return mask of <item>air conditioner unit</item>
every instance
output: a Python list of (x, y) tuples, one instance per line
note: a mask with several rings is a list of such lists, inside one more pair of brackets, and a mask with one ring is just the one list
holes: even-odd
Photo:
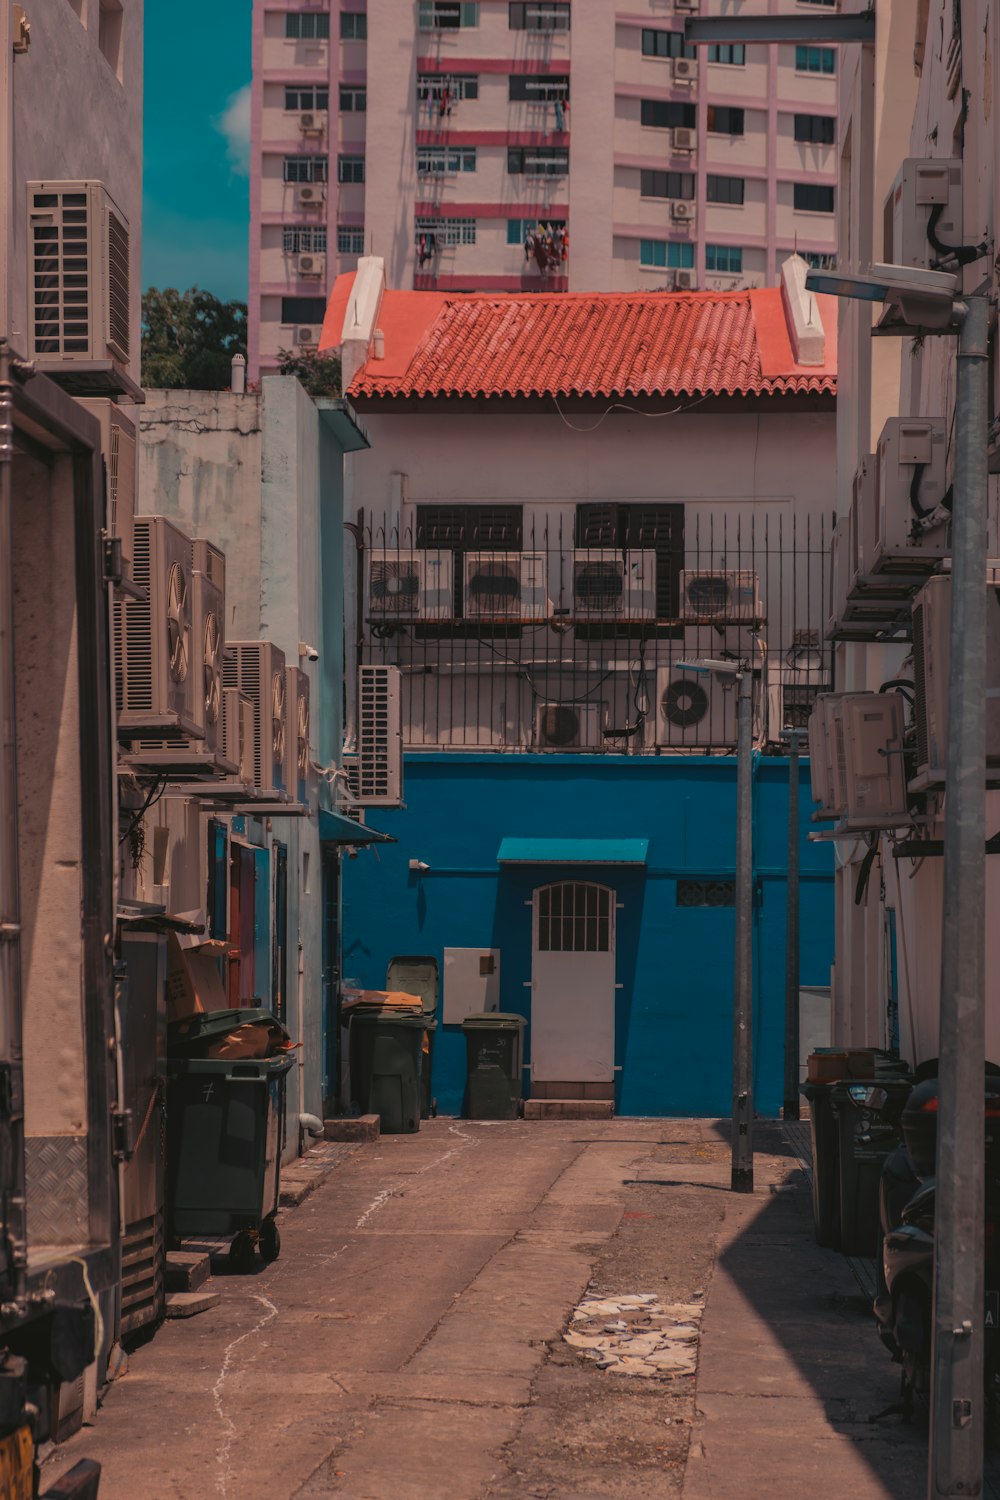
[(121, 598), (115, 600), (114, 627), (116, 695), (119, 738), (133, 739), (148, 733), (172, 739), (180, 736), (203, 737), (195, 714), (195, 676), (191, 623), (192, 599), (191, 541), (175, 524), (161, 516), (136, 516), (133, 528), (132, 579), (147, 595), (145, 600)]
[(827, 693), (819, 696), (816, 700), (808, 722), (808, 742), (812, 796), (819, 809), (813, 816), (815, 821), (840, 817), (846, 809), (843, 777), (839, 762), (835, 765), (833, 721), (836, 713), (836, 707), (843, 695)]
[(283, 799), (286, 790), (285, 781), (286, 738), (289, 732), (287, 718), (287, 696), (284, 653), (269, 641), (230, 642), (223, 660), (223, 688), (237, 689), (251, 700), (253, 711), (253, 727), (249, 785), (273, 800)]
[(686, 569), (680, 572), (680, 616), (683, 620), (714, 624), (752, 622), (761, 618), (762, 613), (757, 574), (750, 570), (720, 570)]
[(380, 550), (376, 548), (368, 554), (368, 595), (369, 617), (373, 623), (387, 623), (392, 621), (445, 620), (454, 618), (454, 564), (452, 551), (433, 549), (416, 549)]
[[(915, 786), (941, 785), (946, 781), (949, 695), (952, 579), (944, 573), (928, 580), (913, 599), (913, 649), (915, 686), (916, 776)], [(988, 566), (985, 706), (987, 770), (1000, 768), (1000, 590), (996, 582), (996, 564)]]
[(670, 200), (670, 215), (673, 220), (690, 222), (696, 218), (696, 204), (694, 200), (682, 199)]
[(236, 688), (223, 688), (223, 753), (227, 761), (237, 767), (233, 778), (245, 787), (253, 784), (254, 716), (254, 704), (250, 697)]
[(28, 185), (28, 304), (29, 310), (28, 357), (45, 370), (75, 362), (92, 362), (110, 359), (128, 363), (131, 351), (131, 323), (130, 238), (128, 222), (99, 181), (29, 181)]
[(769, 662), (767, 669), (767, 730), (769, 742), (776, 743), (788, 729), (806, 730), (817, 698), (830, 688), (826, 670), (821, 666), (800, 666), (786, 662)]
[(81, 397), (78, 402), (97, 419), (101, 428), (101, 446), (106, 475), (106, 525), (109, 535), (121, 540), (123, 556), (131, 562), (133, 543), (133, 525), (137, 489), (136, 428), (134, 421), (123, 409), (108, 398), (98, 397)]
[(698, 79), (699, 69), (698, 59), (683, 57), (676, 57), (673, 61), (673, 78), (675, 82), (695, 83)]
[(865, 543), (864, 567), (867, 574), (887, 572), (918, 574), (929, 572), (949, 551), (948, 512), (941, 507), (946, 491), (946, 423), (944, 418), (893, 418), (885, 423), (877, 447), (877, 516), (868, 530), (872, 538), (870, 554)]
[(295, 342), (298, 346), (305, 347), (313, 346), (317, 343), (318, 333), (316, 328), (309, 326), (298, 326), (295, 331)]
[(194, 675), (193, 693), (195, 718), (204, 736), (203, 747), (207, 754), (223, 750), (222, 716), (222, 670), (225, 647), (225, 558), (223, 553), (206, 540), (196, 538), (192, 544), (192, 668)]
[(546, 619), (550, 612), (547, 591), (547, 560), (545, 552), (504, 553), (500, 552), (475, 552), (464, 555), (463, 613), (466, 619)]
[(697, 272), (693, 269), (678, 269), (674, 275), (674, 285), (676, 290), (694, 290), (697, 283)]
[(402, 757), (401, 678), (399, 667), (385, 665), (361, 665), (358, 676), (358, 720), (355, 780), (351, 788), (357, 802), (363, 805), (401, 806), (403, 790)]
[(308, 803), (310, 762), (310, 681), (308, 675), (298, 667), (286, 667), (286, 711), (287, 725), (285, 741), (286, 751), (285, 785), (295, 801), (304, 805)]
[(696, 150), (697, 142), (697, 130), (690, 127), (674, 127), (671, 132), (671, 145), (674, 153), (691, 153)]
[(828, 576), (828, 610), (826, 633), (828, 639), (835, 636), (844, 618), (847, 589), (847, 552), (845, 520), (842, 516), (834, 526), (830, 538)]
[(847, 551), (846, 559), (847, 567), (846, 585), (848, 597), (855, 588), (859, 578), (867, 573), (867, 560), (872, 557), (877, 527), (877, 458), (870, 454), (863, 458), (854, 476), (846, 529)]
[(904, 700), (898, 692), (844, 694), (835, 707), (834, 728), (837, 763), (843, 774), (845, 812), (844, 827), (857, 830), (893, 828), (909, 821), (909, 814), (903, 758)]
[(884, 263), (936, 270), (943, 260), (945, 269), (954, 269), (947, 262), (947, 253), (931, 244), (930, 233), (944, 247), (964, 244), (963, 223), (962, 164), (960, 159), (909, 158), (904, 161), (884, 205)]
[(296, 186), (295, 197), (297, 205), (303, 208), (315, 208), (324, 204), (326, 200), (326, 185), (318, 183), (301, 183)]
[(305, 279), (324, 279), (326, 272), (326, 255), (317, 253), (299, 254), (296, 259), (296, 269), (299, 276)]
[(301, 132), (306, 135), (319, 136), (325, 132), (327, 116), (323, 111), (302, 111), (299, 117), (299, 124)]
[(535, 725), (535, 744), (537, 748), (552, 751), (579, 749), (597, 750), (603, 748), (602, 723), (603, 705), (596, 703), (542, 703), (536, 706)]
[(676, 665), (657, 667), (655, 740), (657, 745), (673, 748), (734, 747), (737, 741), (737, 685), (735, 675), (695, 672)]
[(656, 619), (656, 555), (652, 550), (577, 549), (573, 558), (573, 594), (572, 615), (577, 621), (625, 619), (629, 620)]

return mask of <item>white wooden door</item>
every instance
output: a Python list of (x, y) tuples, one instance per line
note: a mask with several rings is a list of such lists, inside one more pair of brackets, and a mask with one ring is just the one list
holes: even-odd
[(532, 1076), (534, 1080), (570, 1082), (612, 1082), (614, 1077), (615, 947), (615, 893), (606, 887), (584, 882), (560, 882), (536, 889), (533, 900), (533, 937), (531, 1035)]

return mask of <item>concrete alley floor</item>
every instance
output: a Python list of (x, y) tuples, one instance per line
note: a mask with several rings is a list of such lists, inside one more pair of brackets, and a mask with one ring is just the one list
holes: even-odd
[[(355, 1500), (651, 1500), (672, 1494), (691, 1500), (797, 1500), (812, 1489), (835, 1500), (905, 1500), (924, 1491), (925, 1436), (891, 1418), (872, 1425), (867, 1418), (892, 1402), (898, 1382), (845, 1261), (813, 1244), (807, 1180), (776, 1125), (758, 1128), (755, 1195), (729, 1194), (728, 1125), (706, 1121), (474, 1122), (436, 1120), (419, 1131), (358, 1148), (302, 1206), (281, 1216), (282, 1257), (248, 1276), (216, 1275), (208, 1285), (222, 1294), (221, 1304), (192, 1320), (167, 1323), (130, 1357), (128, 1372), (110, 1388), (95, 1423), (58, 1450), (43, 1469), (43, 1488), (84, 1454), (102, 1462), (101, 1500), (310, 1499), (340, 1495)], [(604, 1372), (561, 1339), (572, 1310), (586, 1293), (655, 1293), (667, 1303), (705, 1293), (698, 1377), (649, 1378)]]

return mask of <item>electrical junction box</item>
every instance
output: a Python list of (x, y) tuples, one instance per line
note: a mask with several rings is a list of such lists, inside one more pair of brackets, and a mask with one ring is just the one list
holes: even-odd
[(962, 164), (960, 159), (909, 158), (904, 160), (884, 206), (884, 263), (891, 265), (937, 269), (947, 254), (933, 246), (927, 235), (933, 214), (934, 220), (932, 232), (941, 245), (958, 247), (963, 244)]
[(470, 1015), (499, 1010), (500, 996), (500, 950), (476, 948), (445, 948), (443, 954), (444, 963), (442, 1019), (444, 1024), (459, 1024)]

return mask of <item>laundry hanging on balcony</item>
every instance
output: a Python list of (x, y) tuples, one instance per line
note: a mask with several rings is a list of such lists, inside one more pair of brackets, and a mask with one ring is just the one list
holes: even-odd
[(436, 235), (429, 233), (420, 233), (417, 242), (417, 256), (418, 266), (422, 267), (432, 259), (437, 249)]
[(534, 261), (542, 275), (558, 273), (568, 258), (569, 238), (565, 226), (561, 224), (554, 225), (540, 221), (533, 229), (529, 229), (525, 236), (524, 245), (525, 258), (527, 262)]

